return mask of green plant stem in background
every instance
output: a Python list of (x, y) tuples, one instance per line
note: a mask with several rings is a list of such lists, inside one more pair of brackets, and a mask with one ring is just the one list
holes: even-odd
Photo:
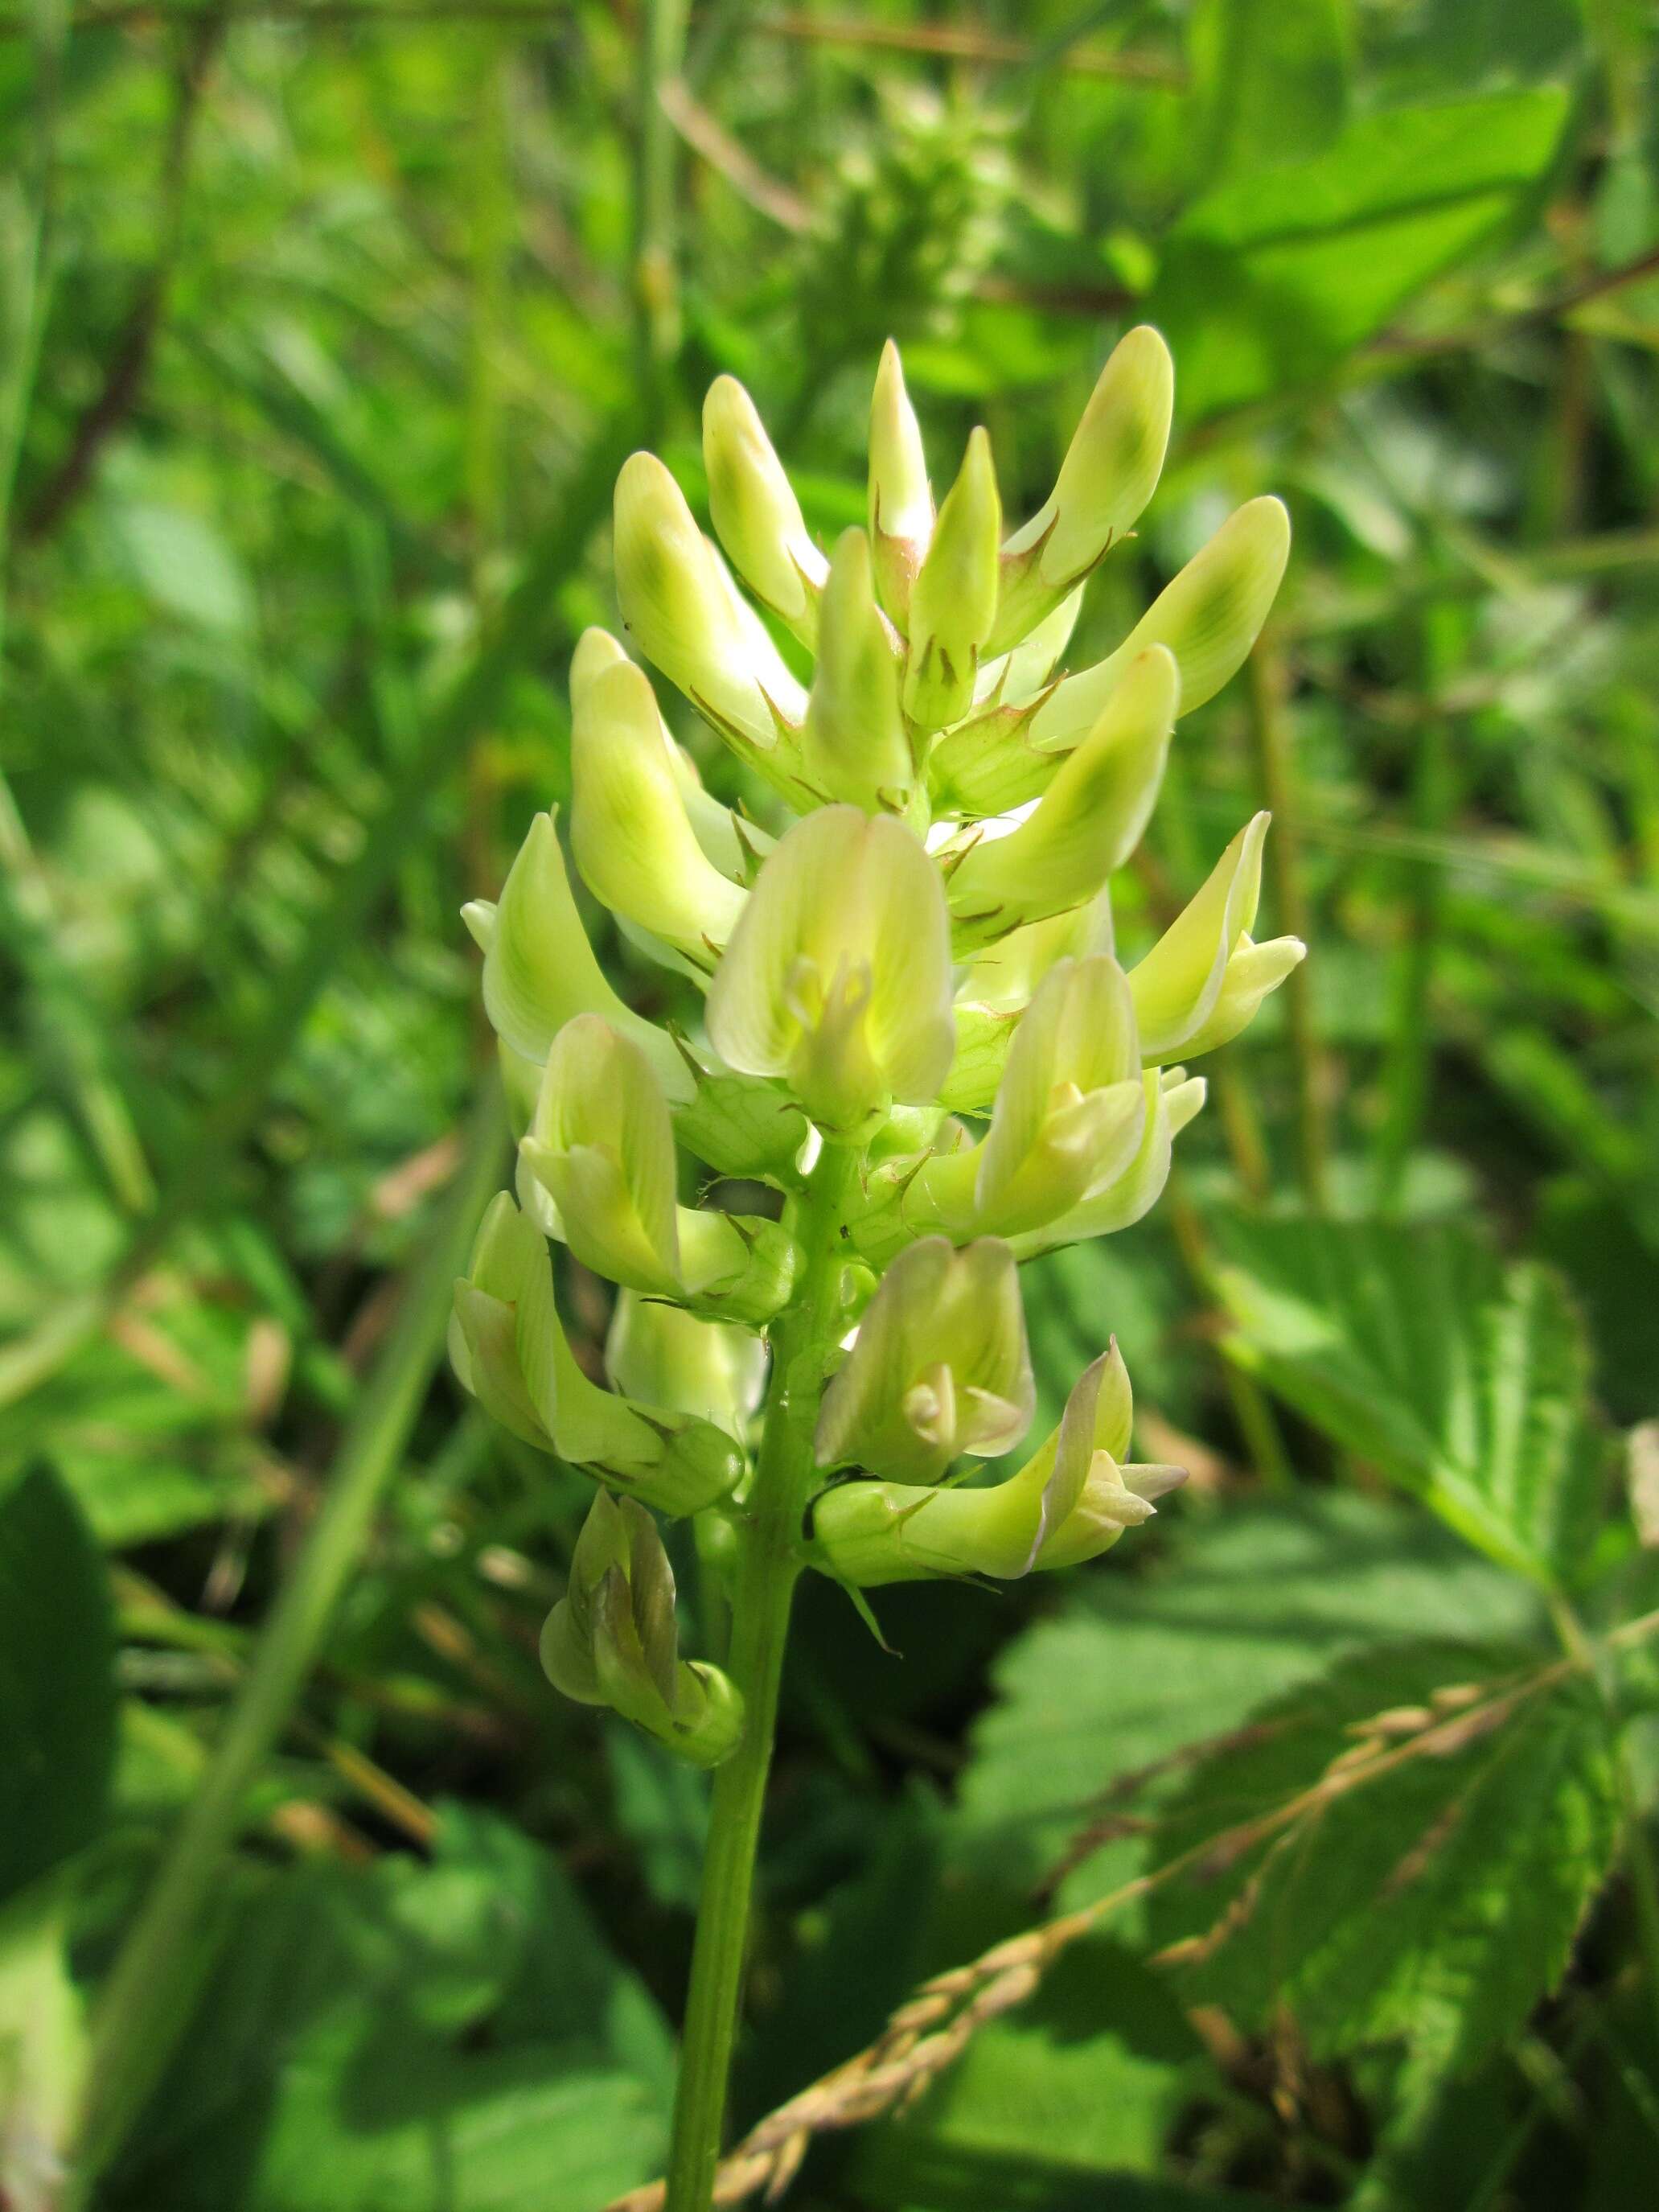
[(664, 85), (679, 76), (684, 62), (687, 29), (688, 0), (645, 0), (638, 39), (634, 270), (636, 349), (640, 388), (648, 434), (656, 432), (666, 400), (666, 370), (678, 348), (679, 328), (676, 244), (677, 139), (660, 99)]
[[(1382, 1073), (1382, 1112), (1375, 1148), (1375, 1201), (1381, 1214), (1397, 1211), (1405, 1173), (1428, 1109), (1432, 1072), (1431, 996), (1441, 934), (1443, 884), (1440, 871), (1420, 866), (1411, 868), (1404, 890), (1404, 928), (1393, 978), (1388, 1048)], [(1441, 835), (1449, 827), (1454, 808), (1452, 759), (1444, 716), (1434, 702), (1440, 659), (1435, 649), (1436, 615), (1431, 608), (1419, 623), (1420, 691), (1428, 708), (1419, 730), (1411, 785), (1412, 826), (1425, 837)]]
[(633, 441), (626, 421), (601, 434), (559, 502), (556, 520), (526, 561), (520, 578), (475, 658), (411, 746), (360, 848), (271, 991), (258, 1025), (239, 1046), (228, 1087), (200, 1118), (190, 1159), (165, 1184), (154, 1211), (138, 1224), (128, 1249), (101, 1283), (60, 1302), (33, 1332), (0, 1351), (0, 1407), (17, 1401), (57, 1371), (107, 1322), (129, 1289), (182, 1225), (219, 1192), (224, 1174), (264, 1109), (270, 1085), (322, 990), (361, 937), (380, 898), (426, 820), (434, 790), (495, 708), (507, 677), (545, 639), (548, 605), (585, 551), (591, 531), (608, 506), (617, 469)]
[(707, 2212), (713, 2197), (739, 2003), (757, 1848), (769, 1770), (793, 1589), (799, 1574), (799, 1528), (816, 1478), (813, 1436), (825, 1370), (841, 1332), (840, 1231), (861, 1156), (854, 1147), (830, 1146), (819, 1158), (801, 1206), (797, 1233), (808, 1262), (799, 1297), (775, 1329), (773, 1379), (753, 1488), (742, 1511), (732, 1598), (732, 1627), (726, 1670), (744, 1699), (744, 1730), (738, 1751), (716, 1773), (702, 1887), (668, 2173), (666, 2212)]
[[(1286, 699), (1287, 676), (1281, 653), (1269, 634), (1261, 641), (1246, 666), (1250, 724), (1263, 802), (1274, 816), (1274, 832), (1268, 848), (1273, 878), (1278, 926), (1287, 933), (1305, 938), (1309, 924)], [(1296, 1087), (1299, 1170), (1304, 1197), (1310, 1211), (1323, 1212), (1327, 1197), (1327, 1139), (1323, 1060), (1317, 1038), (1308, 969), (1304, 962), (1286, 980), (1285, 1000)]]
[(80, 2199), (110, 2161), (156, 2082), (189, 2014), (191, 1998), (209, 1961), (202, 1930), (224, 1856), (236, 1838), (250, 1785), (285, 1729), (348, 1579), (359, 1562), (377, 1510), (403, 1455), (443, 1347), (456, 1274), (465, 1267), (480, 1210), (501, 1179), (507, 1141), (505, 1117), (493, 1076), (471, 1119), (461, 1162), (434, 1231), (338, 1449), (324, 1499), (258, 1642), (251, 1668), (216, 1743), (210, 1764), (118, 1953), (94, 2014), (88, 2081), (72, 2160)]

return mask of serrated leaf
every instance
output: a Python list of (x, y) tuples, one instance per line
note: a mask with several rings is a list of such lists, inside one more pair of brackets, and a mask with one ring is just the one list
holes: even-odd
[(1156, 1892), (1148, 1915), (1155, 1941), (1177, 1945), (1187, 2001), (1218, 2004), (1247, 2029), (1289, 2015), (1316, 2057), (1407, 2037), (1416, 2052), (1459, 2069), (1516, 2033), (1565, 1970), (1577, 1929), (1609, 1866), (1619, 1825), (1614, 1757), (1601, 1694), (1592, 1680), (1512, 1649), (1426, 1643), (1361, 1653), (1257, 1713), (1243, 1732), (1200, 1765), (1158, 1821), (1153, 1863), (1164, 1866), (1200, 1846), (1194, 1869)]
[(1157, 2190), (1167, 2134), (1195, 2085), (1211, 2080), (1203, 2049), (1165, 1986), (1129, 1951), (1095, 1938), (1063, 1958), (1027, 2005), (979, 2030), (959, 2060), (913, 2112), (861, 2135), (853, 2172), (856, 2201), (876, 2212), (974, 2212), (993, 2206), (1025, 2212), (1076, 2212), (1109, 2202), (1173, 2209), (1226, 2201)]
[(1589, 1358), (1580, 1320), (1558, 1277), (1535, 1264), (1504, 1267), (1481, 1240), (1456, 1226), (1224, 1218), (1216, 1224), (1218, 1289), (1237, 1328), (1227, 1348), (1342, 1445), (1422, 1498), (1471, 1544), (1546, 1587), (1571, 1583), (1594, 1544), (1607, 1455), (1587, 1407)]
[(1334, 1656), (1392, 1633), (1521, 1632), (1534, 1617), (1534, 1603), (1524, 1587), (1475, 1560), (1423, 1518), (1358, 1496), (1313, 1492), (1292, 1502), (1231, 1505), (1206, 1525), (1186, 1528), (1151, 1571), (1133, 1577), (1109, 1564), (1072, 1577), (1064, 1609), (1013, 1641), (997, 1666), (997, 1701), (975, 1727), (953, 1839), (958, 1856), (1012, 1882), (1036, 1880), (1088, 1822), (1121, 1778), (1233, 1728), (1260, 1702), (1316, 1677)]

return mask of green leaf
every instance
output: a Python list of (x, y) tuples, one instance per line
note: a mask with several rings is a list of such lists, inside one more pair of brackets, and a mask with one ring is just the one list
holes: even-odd
[(0, 1899), (9, 1895), (93, 1839), (100, 1829), (113, 1761), (116, 1708), (112, 1615), (103, 1561), (77, 1509), (55, 1475), (38, 1467), (0, 1492), (0, 1774), (5, 1778), (6, 1816), (0, 1822)]
[[(1200, 1856), (1194, 1878), (1157, 1891), (1148, 1913), (1156, 1940), (1195, 1945), (1182, 1981), (1188, 2002), (1218, 2004), (1245, 2027), (1289, 2013), (1317, 2057), (1397, 2038), (1457, 2069), (1514, 2034), (1565, 1970), (1577, 1928), (1608, 1869), (1618, 1831), (1618, 1796), (1606, 1708), (1593, 1681), (1511, 1651), (1455, 1644), (1424, 1644), (1359, 1654), (1258, 1713), (1239, 1738), (1205, 1759), (1158, 1824), (1155, 1863), (1164, 1865), (1211, 1838), (1227, 1838)], [(1323, 1785), (1296, 1816), (1247, 1843), (1237, 1831)]]
[(1216, 1222), (1217, 1285), (1236, 1327), (1227, 1349), (1341, 1444), (1423, 1498), (1452, 1527), (1486, 1554), (1547, 1587), (1571, 1583), (1594, 1544), (1603, 1493), (1607, 1452), (1587, 1409), (1588, 1353), (1577, 1312), (1556, 1275), (1534, 1264), (1504, 1267), (1482, 1241), (1459, 1227), (1230, 1218)]
[(1567, 108), (1565, 94), (1552, 87), (1428, 106), (1395, 108), (1355, 119), (1333, 144), (1308, 160), (1224, 182), (1190, 208), (1171, 231), (1147, 314), (1167, 335), (1179, 366), (1177, 401), (1188, 420), (1320, 382), (1432, 277), (1470, 252), (1510, 217), (1553, 163)]
[[(1334, 1656), (1392, 1633), (1520, 1632), (1534, 1615), (1526, 1589), (1475, 1560), (1422, 1518), (1358, 1496), (1314, 1492), (1291, 1502), (1230, 1505), (1207, 1523), (1182, 1530), (1152, 1570), (1135, 1577), (1109, 1561), (1073, 1577), (1065, 1609), (1012, 1642), (996, 1668), (997, 1701), (975, 1726), (954, 1836), (958, 1856), (1010, 1883), (1034, 1881), (1096, 1814), (1119, 1778), (1236, 1727), (1262, 1700), (1315, 1678)], [(1098, 1870), (1085, 1865), (1077, 1877), (1082, 1894), (1099, 1892)]]
[(1203, 177), (1210, 181), (1305, 157), (1322, 149), (1340, 130), (1347, 104), (1349, 46), (1345, 0), (1199, 0), (1188, 35)]
[(913, 2112), (871, 2130), (860, 2139), (853, 2172), (856, 2202), (884, 2212), (1079, 2212), (1107, 2203), (1170, 2212), (1232, 2202), (1156, 2187), (1168, 2133), (1194, 2088), (1212, 2079), (1203, 2050), (1168, 1989), (1133, 1954), (1096, 1938), (1078, 1947), (1060, 1961), (1027, 2005), (978, 2031), (963, 2054)]
[(447, 1810), (432, 1864), (387, 1856), (368, 1871), (313, 1866), (261, 1881), (247, 1893), (200, 2011), (112, 2181), (111, 2204), (134, 2212), (163, 2203), (177, 2212), (596, 2212), (616, 2193), (647, 2178), (663, 2155), (672, 2072), (672, 2040), (652, 1999), (607, 1949), (556, 1860), (501, 1820), (453, 1807)]

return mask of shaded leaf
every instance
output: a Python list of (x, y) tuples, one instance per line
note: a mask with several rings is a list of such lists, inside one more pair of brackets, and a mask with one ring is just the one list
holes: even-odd
[(1355, 119), (1335, 142), (1308, 160), (1224, 183), (1192, 206), (1172, 230), (1148, 312), (1168, 337), (1180, 367), (1176, 401), (1189, 419), (1315, 383), (1374, 332), (1430, 279), (1480, 245), (1510, 216), (1553, 162), (1567, 107), (1563, 94), (1551, 87), (1384, 112)]
[(1360, 1654), (1260, 1711), (1241, 1738), (1204, 1760), (1159, 1822), (1155, 1864), (1306, 1797), (1300, 1812), (1248, 1846), (1237, 1840), (1200, 1857), (1192, 1875), (1156, 1892), (1148, 1915), (1157, 1941), (1195, 1945), (1182, 1980), (1188, 2002), (1218, 2003), (1247, 2027), (1289, 2014), (1317, 2057), (1395, 2037), (1460, 2069), (1515, 2033), (1564, 1972), (1580, 1922), (1608, 1869), (1619, 1823), (1613, 1749), (1601, 1695), (1594, 1682), (1503, 1649), (1425, 1643)]
[[(1034, 1880), (1101, 1808), (1105, 1793), (1124, 1776), (1237, 1726), (1258, 1703), (1316, 1676), (1334, 1656), (1392, 1632), (1517, 1632), (1533, 1612), (1528, 1594), (1407, 1513), (1359, 1497), (1313, 1493), (1292, 1502), (1231, 1505), (1208, 1524), (1185, 1529), (1152, 1571), (1133, 1577), (1109, 1565), (1073, 1577), (1064, 1609), (1011, 1644), (997, 1668), (998, 1700), (975, 1725), (955, 1829), (958, 1854), (1012, 1882)], [(1086, 1867), (1078, 1878), (1090, 1892), (1097, 1887)]]
[(1588, 1354), (1579, 1319), (1557, 1276), (1534, 1264), (1504, 1267), (1483, 1242), (1459, 1226), (1230, 1218), (1217, 1223), (1218, 1287), (1237, 1328), (1227, 1348), (1342, 1445), (1423, 1498), (1460, 1534), (1496, 1559), (1544, 1584), (1571, 1583), (1593, 1545), (1604, 1490), (1607, 1451), (1587, 1407)]
[(4, 1777), (5, 1817), (0, 1820), (0, 1897), (8, 1896), (91, 1840), (101, 1823), (114, 1754), (116, 1702), (113, 1673), (113, 1630), (104, 1564), (80, 1512), (54, 1474), (40, 1466), (0, 1492), (0, 1774)]

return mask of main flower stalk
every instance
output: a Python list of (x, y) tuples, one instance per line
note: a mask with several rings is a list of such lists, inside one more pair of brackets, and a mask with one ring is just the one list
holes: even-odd
[(751, 1494), (737, 1519), (728, 1674), (744, 1698), (744, 1738), (715, 1777), (687, 2006), (668, 2174), (667, 2212), (702, 2212), (712, 2202), (741, 1990), (759, 1831), (771, 1760), (793, 1592), (804, 1565), (798, 1546), (801, 1522), (816, 1485), (813, 1437), (825, 1376), (833, 1359), (844, 1310), (838, 1284), (843, 1266), (844, 1216), (861, 1164), (854, 1147), (825, 1146), (800, 1202), (799, 1234), (809, 1260), (799, 1297), (774, 1330), (775, 1373)]
[[(1036, 1405), (1018, 1273), (1026, 1259), (1139, 1220), (1156, 1201), (1206, 1087), (1187, 1064), (1235, 1038), (1303, 953), (1297, 939), (1255, 940), (1267, 817), (1246, 823), (1164, 936), (1121, 963), (1112, 884), (1147, 827), (1180, 717), (1218, 690), (1249, 653), (1284, 571), (1289, 523), (1273, 499), (1241, 507), (1101, 661), (1062, 665), (1088, 575), (1131, 529), (1155, 487), (1170, 430), (1172, 365), (1157, 332), (1139, 329), (1109, 359), (1046, 503), (1010, 532), (983, 429), (938, 503), (896, 349), (884, 353), (872, 404), (867, 525), (819, 546), (747, 393), (721, 377), (704, 410), (704, 455), (711, 520), (746, 596), (660, 460), (636, 453), (618, 478), (613, 527), (618, 603), (631, 641), (737, 759), (735, 806), (714, 796), (642, 669), (616, 637), (590, 629), (573, 658), (570, 850), (582, 881), (635, 948), (679, 977), (690, 1010), (671, 1030), (643, 1018), (620, 997), (590, 946), (554, 817), (535, 820), (496, 902), (467, 908), (519, 1141), (516, 1188), (492, 1202), (456, 1294), (451, 1351), (459, 1380), (514, 1436), (592, 1477), (596, 1494), (540, 1646), (549, 1680), (716, 1775), (668, 2179), (668, 2212), (708, 2212), (715, 2180), (760, 1827), (795, 1583), (810, 1569), (858, 1594), (902, 1579), (1021, 1577), (1093, 1560), (1147, 1517), (1181, 1472), (1132, 1462), (1133, 1395), (1115, 1342), (1079, 1378), (1057, 1428), (1000, 1481), (975, 1476), (1020, 1443)], [(732, 1631), (723, 1664), (681, 1653), (674, 1577), (658, 1519), (689, 1518)], [(565, 1338), (555, 1247), (617, 1287), (601, 1384)], [(780, 648), (783, 632), (813, 660), (804, 684)], [(709, 1201), (722, 1188), (754, 1194), (744, 1210)]]

